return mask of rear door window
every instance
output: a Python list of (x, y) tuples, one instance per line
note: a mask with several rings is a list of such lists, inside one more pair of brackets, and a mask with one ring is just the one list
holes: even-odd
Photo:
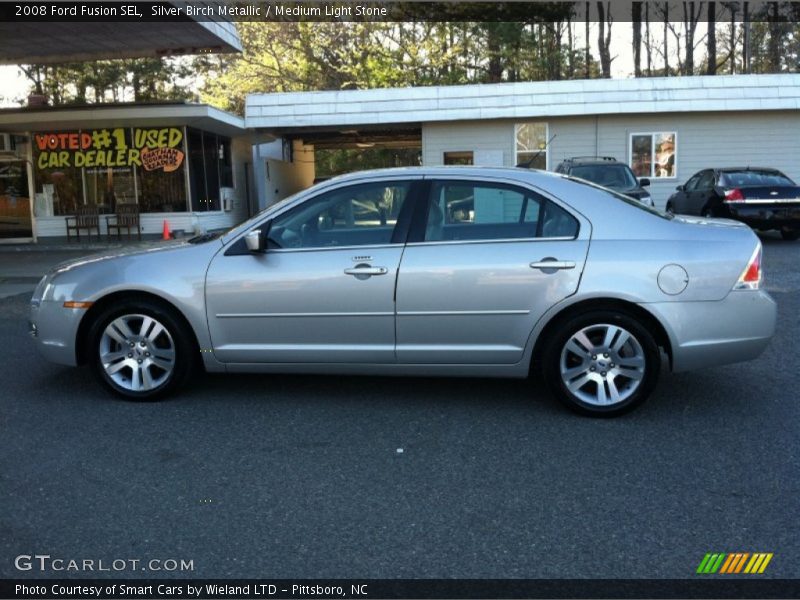
[(561, 207), (541, 196), (530, 191), (502, 184), (459, 181), (433, 181), (428, 199), (424, 242), (521, 239), (543, 237), (566, 237), (573, 238), (578, 234), (579, 222)]

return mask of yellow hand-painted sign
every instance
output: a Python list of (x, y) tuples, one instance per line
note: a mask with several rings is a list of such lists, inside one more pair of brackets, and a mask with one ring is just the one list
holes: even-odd
[(126, 138), (126, 129), (121, 128), (74, 132), (65, 132), (38, 134), (34, 136), (35, 146), (38, 151), (36, 163), (39, 169), (57, 169), (71, 167), (142, 167), (148, 171), (159, 169), (169, 172), (177, 170), (183, 163), (184, 153), (180, 148), (183, 142), (183, 132), (181, 128), (168, 127), (164, 128), (141, 128), (133, 129), (131, 139)]

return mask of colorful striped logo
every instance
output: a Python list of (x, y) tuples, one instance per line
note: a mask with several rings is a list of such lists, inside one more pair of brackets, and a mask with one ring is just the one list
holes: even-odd
[(702, 560), (696, 571), (697, 574), (762, 574), (765, 570), (773, 557), (773, 553), (707, 553)]

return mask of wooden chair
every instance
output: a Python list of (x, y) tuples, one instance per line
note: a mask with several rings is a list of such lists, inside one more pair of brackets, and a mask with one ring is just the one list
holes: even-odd
[(137, 231), (137, 238), (141, 241), (141, 232), (139, 208), (138, 204), (128, 203), (122, 203), (117, 205), (115, 213), (116, 214), (106, 217), (106, 221), (108, 234), (110, 237), (112, 229), (116, 230), (117, 238), (121, 240), (121, 233), (122, 229), (126, 229), (128, 239), (130, 239), (132, 230)]
[(100, 240), (99, 214), (96, 205), (84, 205), (79, 206), (74, 216), (65, 217), (68, 242), (71, 241), (71, 232), (75, 231), (79, 243), (80, 241), (80, 234), (81, 230), (86, 230), (90, 240), (92, 231), (96, 230), (98, 241)]

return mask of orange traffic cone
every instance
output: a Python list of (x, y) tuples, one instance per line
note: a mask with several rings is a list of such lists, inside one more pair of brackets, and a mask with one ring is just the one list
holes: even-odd
[(163, 222), (163, 227), (162, 240), (170, 240), (171, 238), (171, 234), (168, 222), (169, 221), (165, 220)]

